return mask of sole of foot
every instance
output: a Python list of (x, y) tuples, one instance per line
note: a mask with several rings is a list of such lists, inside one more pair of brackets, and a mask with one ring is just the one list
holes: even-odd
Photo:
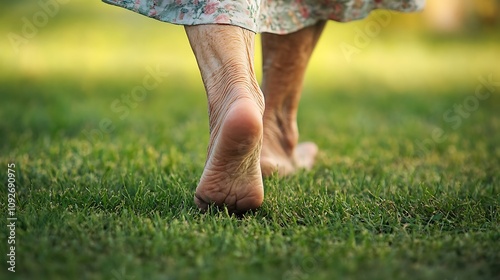
[(232, 103), (225, 116), (221, 121), (218, 131), (214, 132), (211, 141), (210, 149), (204, 171), (197, 187), (194, 199), (198, 207), (203, 211), (207, 210), (210, 205), (227, 208), (230, 213), (241, 214), (250, 210), (260, 207), (263, 201), (264, 194), (259, 157), (261, 152), (263, 128), (262, 117), (258, 106), (251, 99), (241, 99)]

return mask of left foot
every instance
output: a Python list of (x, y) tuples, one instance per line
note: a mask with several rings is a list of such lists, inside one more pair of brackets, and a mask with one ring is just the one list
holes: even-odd
[(220, 207), (227, 206), (229, 213), (242, 213), (257, 208), (262, 204), (264, 193), (259, 161), (259, 157), (262, 140), (262, 120), (259, 107), (249, 99), (238, 99), (228, 108), (226, 116), (216, 125), (219, 129), (211, 134), (209, 153), (205, 168), (195, 194), (195, 202), (201, 210), (207, 210), (209, 205), (213, 204)]
[(259, 159), (262, 145), (263, 125), (262, 117), (264, 109), (264, 98), (256, 80), (253, 65), (253, 48), (254, 34), (250, 31), (235, 26), (225, 25), (199, 25), (185, 27), (190, 42), (196, 57), (200, 70), (207, 94), (210, 126), (210, 142), (205, 167), (195, 193), (194, 201), (201, 210), (207, 210), (210, 205), (226, 207), (230, 213), (243, 213), (249, 210), (258, 208), (262, 204), (264, 194)]

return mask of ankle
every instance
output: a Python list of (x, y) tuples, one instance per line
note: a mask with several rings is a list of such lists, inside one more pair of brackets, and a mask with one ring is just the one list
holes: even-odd
[(274, 115), (271, 116), (266, 112), (264, 119), (264, 148), (274, 150), (274, 152), (279, 152), (282, 156), (289, 157), (293, 157), (294, 151), (297, 146), (298, 142), (298, 132), (297, 127), (294, 121)]

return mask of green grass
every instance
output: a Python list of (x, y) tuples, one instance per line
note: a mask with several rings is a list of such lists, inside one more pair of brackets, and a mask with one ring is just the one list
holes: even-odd
[[(433, 124), (430, 116), (437, 115), (464, 99), (473, 88), (465, 87), (462, 92), (435, 91), (430, 107), (429, 95), (410, 91), (405, 95), (365, 88), (366, 95), (339, 90), (333, 93), (306, 88), (300, 118), (304, 139), (316, 139), (322, 150), (318, 164), (314, 170), (283, 179), (271, 178), (265, 181), (266, 198), (262, 208), (239, 219), (214, 210), (207, 214), (200, 214), (193, 203), (193, 192), (202, 170), (208, 132), (202, 88), (171, 83), (154, 92), (134, 109), (129, 117), (122, 120), (107, 107), (113, 100), (141, 81), (141, 77), (126, 82), (110, 79), (94, 80), (93, 93), (83, 89), (84, 83), (75, 79), (59, 79), (4, 81), (1, 110), (2, 156), (2, 177), (5, 182), (7, 162), (16, 162), (18, 179), (17, 276), (50, 279), (86, 278), (90, 279), (243, 278), (325, 279), (338, 278), (375, 278), (451, 279), (494, 278), (500, 274), (499, 191), (498, 109), (499, 95), (493, 96), (468, 118), (457, 131), (448, 128), (449, 140), (433, 147), (424, 153), (414, 147), (418, 138), (430, 137), (429, 125), (446, 127), (438, 122)], [(114, 131), (90, 143), (81, 131), (94, 129), (102, 118), (110, 118), (116, 127)], [(2, 227), (0, 240), (6, 240), (6, 230)], [(1, 242), (0, 249), (5, 252), (6, 242)], [(2, 200), (2, 214), (6, 211)]]
[[(16, 163), (17, 185), (16, 274), (8, 273), (5, 261), (0, 270), (0, 279), (402, 279), (497, 279), (500, 275), (500, 132), (500, 97), (498, 88), (455, 128), (442, 117), (444, 113), (473, 95), (479, 83), (476, 77), (492, 75), (498, 81), (498, 40), (486, 37), (472, 43), (466, 38), (434, 42), (405, 40), (385, 34), (382, 41), (375, 41), (350, 63), (346, 63), (336, 46), (340, 41), (353, 39), (339, 24), (327, 29), (309, 70), (299, 114), (300, 140), (314, 140), (322, 149), (314, 170), (285, 178), (265, 179), (265, 202), (261, 208), (240, 218), (212, 209), (208, 214), (200, 214), (193, 201), (194, 190), (203, 168), (208, 137), (208, 121), (203, 90), (195, 63), (181, 29), (169, 29), (178, 46), (162, 45), (163, 25), (129, 15), (137, 22), (125, 32), (113, 32), (106, 16), (97, 17), (88, 27), (77, 20), (85, 17), (78, 13), (77, 1), (71, 3), (17, 56), (2, 53), (6, 67), (0, 71), (0, 180), (7, 182), (7, 163)], [(145, 73), (144, 65), (158, 65), (171, 74), (124, 118), (110, 108), (112, 103), (141, 83)], [(0, 253), (7, 253), (6, 202), (7, 189), (1, 188)], [(435, 128), (443, 129), (446, 140), (419, 148), (418, 143), (431, 138)], [(87, 138), (84, 133), (97, 130), (102, 119), (110, 120), (114, 130)], [(10, 25), (0, 25), (0, 31), (17, 30), (16, 18), (12, 16)], [(107, 15), (126, 24), (125, 12), (116, 11)], [(74, 36), (74, 25), (63, 24), (74, 19), (85, 42)], [(97, 7), (84, 11), (97, 13)], [(145, 45), (149, 51), (136, 51)], [(151, 26), (151, 33), (141, 32)]]

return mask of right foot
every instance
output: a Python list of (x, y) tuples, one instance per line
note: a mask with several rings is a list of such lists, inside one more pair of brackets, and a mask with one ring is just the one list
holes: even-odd
[(313, 50), (325, 25), (326, 21), (321, 21), (316, 24), (286, 35), (280, 35), (263, 33), (261, 37), (262, 41), (263, 61), (263, 74), (262, 89), (265, 95), (264, 136), (261, 158), (261, 168), (264, 177), (276, 172), (281, 176), (292, 174), (299, 169), (310, 169), (313, 165), (318, 149), (316, 145), (310, 142), (298, 144), (298, 133), (296, 118), (305, 71)]
[(298, 135), (296, 123), (292, 120), (285, 120), (267, 111), (264, 115), (264, 137), (260, 163), (261, 165), (262, 175), (266, 177), (271, 176), (274, 172), (281, 176), (291, 175), (300, 169), (311, 169), (314, 163), (319, 148), (312, 142), (298, 143)]

